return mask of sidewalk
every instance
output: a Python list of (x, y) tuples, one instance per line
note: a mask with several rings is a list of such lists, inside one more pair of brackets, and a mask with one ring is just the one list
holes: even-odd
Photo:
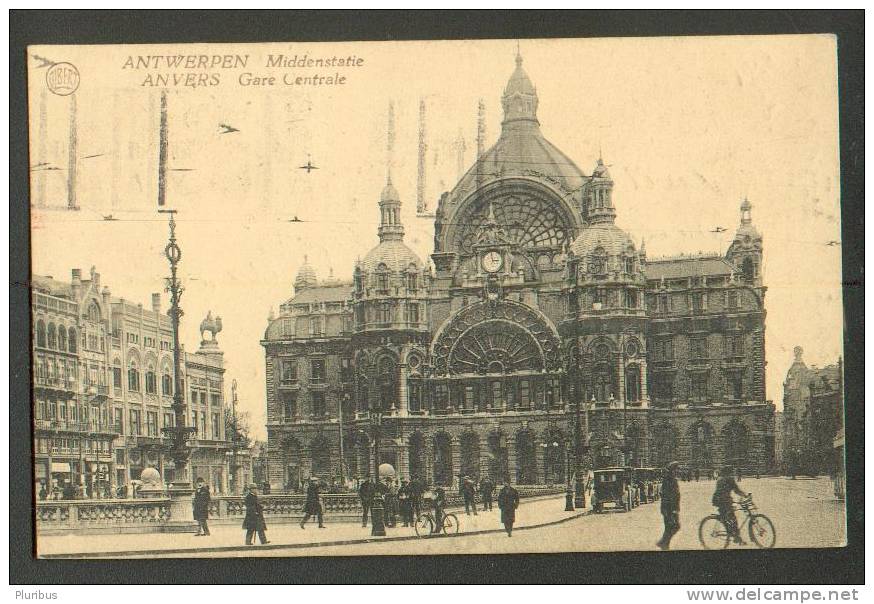
[[(244, 545), (245, 532), (238, 525), (218, 525), (210, 527), (211, 535), (207, 537), (196, 537), (192, 534), (178, 533), (37, 536), (37, 549), (39, 558), (71, 558), (147, 556), (151, 553), (166, 555), (174, 553), (187, 554), (198, 551), (209, 552), (244, 552), (251, 548), (268, 549), (302, 548), (418, 538), (413, 527), (386, 528), (386, 537), (372, 537), (370, 526), (363, 528), (357, 523), (326, 523), (327, 528), (319, 529), (315, 521), (311, 520), (302, 531), (297, 523), (268, 525), (267, 536), (270, 544), (249, 546)], [(514, 530), (552, 524), (580, 516), (588, 512), (588, 508), (571, 512), (564, 511), (564, 495), (521, 501), (517, 510)], [(452, 508), (447, 511), (458, 515), (460, 525), (458, 536), (502, 531), (500, 512), (496, 505), (491, 513), (480, 511), (477, 516), (465, 514), (463, 509)]]

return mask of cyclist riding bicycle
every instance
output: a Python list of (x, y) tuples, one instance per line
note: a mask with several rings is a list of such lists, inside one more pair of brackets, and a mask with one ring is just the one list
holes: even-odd
[(733, 492), (745, 498), (749, 495), (741, 490), (734, 479), (734, 472), (733, 468), (729, 466), (725, 466), (720, 470), (714, 493), (712, 499), (712, 504), (717, 507), (720, 518), (725, 525), (731, 538), (738, 544), (745, 545), (746, 543), (741, 537), (731, 495)]

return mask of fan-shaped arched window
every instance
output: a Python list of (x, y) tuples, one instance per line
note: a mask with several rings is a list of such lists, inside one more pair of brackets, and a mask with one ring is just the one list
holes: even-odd
[(56, 328), (54, 323), (49, 323), (47, 330), (47, 345), (49, 348), (56, 349), (57, 347), (57, 337)]
[(140, 391), (140, 375), (138, 365), (133, 359), (130, 363), (128, 371), (128, 390), (136, 392)]
[(40, 319), (37, 321), (36, 328), (36, 345), (39, 347), (46, 347), (46, 329), (44, 321)]

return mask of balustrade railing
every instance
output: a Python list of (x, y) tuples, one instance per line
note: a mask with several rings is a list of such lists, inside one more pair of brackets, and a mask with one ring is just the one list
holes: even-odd
[[(157, 531), (171, 519), (169, 498), (142, 499), (68, 500), (37, 502), (35, 511), (37, 531), (42, 531), (110, 530), (117, 529)], [(302, 494), (276, 494), (258, 496), (268, 523), (282, 519), (299, 519), (303, 514), (303, 508), (306, 497)], [(359, 518), (362, 512), (361, 503), (357, 493), (325, 493), (321, 497), (325, 515), (337, 517)], [(245, 517), (246, 510), (243, 496), (215, 496), (210, 500), (209, 517), (214, 520), (240, 521)], [(521, 498), (559, 494), (564, 492), (564, 485), (516, 485)], [(455, 490), (445, 486), (447, 493), (447, 507), (463, 507), (463, 497)]]
[(38, 502), (36, 506), (37, 531), (73, 529), (104, 528), (122, 528), (158, 526), (170, 519), (169, 499), (142, 499), (140, 500), (82, 500)]

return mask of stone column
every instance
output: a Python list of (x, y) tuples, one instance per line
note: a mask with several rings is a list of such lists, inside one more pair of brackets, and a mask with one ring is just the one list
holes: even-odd
[(641, 358), (638, 363), (640, 368), (640, 390), (641, 406), (644, 408), (648, 408), (650, 403), (649, 398), (647, 384), (648, 369), (645, 358)]
[(402, 417), (407, 417), (409, 408), (408, 401), (408, 386), (409, 368), (406, 363), (399, 364), (399, 381), (398, 404), (397, 414)]
[(405, 477), (409, 478), (409, 445), (405, 443), (396, 447), (397, 453), (397, 462), (398, 466), (396, 469), (398, 473), (398, 477)]
[(452, 456), (452, 468), (453, 486), (455, 486), (455, 482), (461, 473), (461, 443), (460, 439), (450, 435), (451, 450)]
[(425, 460), (424, 467), (425, 465), (425, 476), (421, 477), (428, 485), (433, 484), (434, 476), (434, 458), (433, 435), (427, 435), (425, 438), (424, 454)]

